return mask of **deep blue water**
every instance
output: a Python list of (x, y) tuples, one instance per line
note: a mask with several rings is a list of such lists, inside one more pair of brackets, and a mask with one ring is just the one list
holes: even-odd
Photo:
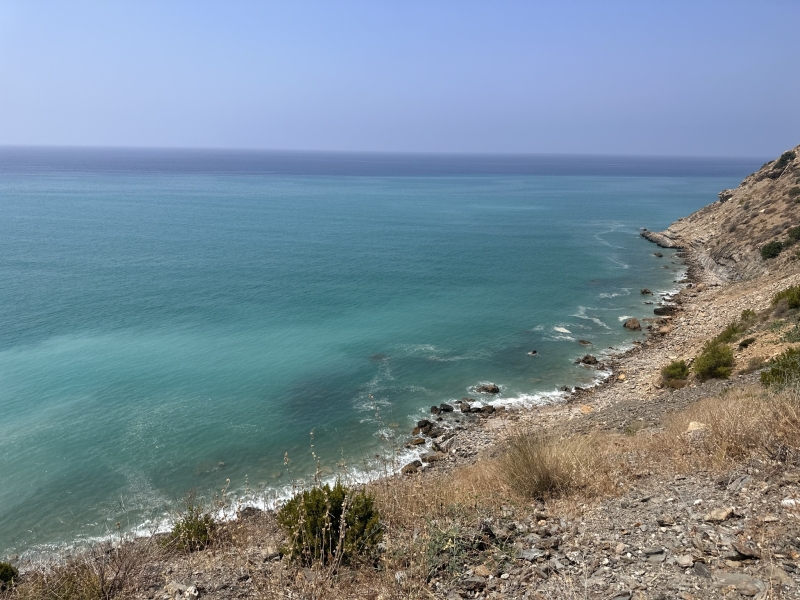
[(590, 339), (595, 354), (628, 345), (639, 336), (620, 327), (623, 317), (652, 315), (638, 291), (645, 286), (659, 292), (675, 288), (680, 267), (668, 252), (661, 260), (638, 234), (639, 227), (658, 229), (716, 199), (716, 191), (735, 185), (764, 161), (611, 157), (470, 156), (2, 148), (0, 160), (0, 556), (102, 535), (119, 522), (130, 529), (161, 521), (190, 487), (207, 496), (230, 482), (230, 490), (275, 491), (312, 472), (311, 442), (327, 474), (343, 459), (355, 473), (376, 468), (375, 456), (403, 443), (412, 425), (431, 405), (473, 394), (470, 387), (489, 380), (502, 386), (499, 403), (553, 401), (557, 386), (588, 384), (596, 374), (572, 363), (586, 351), (576, 340)]

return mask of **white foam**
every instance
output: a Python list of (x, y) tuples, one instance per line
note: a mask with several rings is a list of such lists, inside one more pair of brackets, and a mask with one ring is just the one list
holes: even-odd
[(569, 334), (572, 332), (564, 327), (558, 326), (554, 326), (553, 329), (554, 331), (565, 334)]

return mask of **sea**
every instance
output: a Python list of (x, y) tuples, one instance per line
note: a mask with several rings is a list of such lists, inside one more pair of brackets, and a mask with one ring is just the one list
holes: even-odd
[[(140, 534), (166, 529), (191, 489), (201, 499), (270, 506), (315, 477), (365, 480), (396, 470), (415, 456), (405, 445), (416, 421), (430, 415), (430, 406), (470, 397), (481, 403), (529, 408), (564, 399), (560, 387), (590, 386), (604, 374), (574, 363), (587, 352), (601, 357), (627, 349), (644, 334), (623, 329), (624, 319), (652, 317), (653, 301), (678, 288), (686, 270), (672, 250), (660, 250), (639, 236), (641, 227), (657, 230), (717, 199), (717, 191), (738, 185), (763, 159), (287, 152), (159, 149), (5, 148), (0, 156), (0, 557), (66, 552), (78, 545), (122, 533)], [(501, 388), (496, 396), (476, 393), (475, 387), (491, 381)]]

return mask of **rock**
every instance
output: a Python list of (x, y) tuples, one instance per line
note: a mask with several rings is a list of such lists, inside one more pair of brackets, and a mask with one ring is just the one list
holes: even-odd
[(453, 412), (454, 408), (452, 405), (444, 403), (443, 403), (439, 405), (440, 412), (446, 413)]
[(737, 542), (733, 542), (731, 545), (736, 552), (740, 555), (746, 559), (752, 558), (757, 559), (761, 559), (761, 552), (757, 548), (749, 547), (742, 543)]
[(580, 344), (586, 346), (592, 345), (592, 342), (591, 342), (587, 340), (581, 339), (577, 341)]
[(587, 354), (577, 362), (581, 363), (579, 364), (590, 365), (597, 365), (598, 361), (596, 357), (592, 355)]
[(462, 400), (460, 405), (460, 409), (462, 413), (469, 413), (471, 410), (471, 404)]
[(706, 284), (702, 283), (698, 284), (697, 284), (694, 289), (698, 292), (701, 292), (706, 290), (707, 288)]
[(694, 574), (699, 577), (707, 578), (711, 578), (711, 573), (707, 566), (700, 562), (695, 562), (693, 569)]
[(732, 516), (734, 512), (734, 508), (728, 507), (730, 508), (724, 508), (714, 509), (704, 516), (704, 520), (708, 522), (722, 522), (726, 520)]
[(496, 410), (494, 406), (490, 405), (486, 405), (486, 406), (481, 407), (480, 412), (486, 414), (493, 414)]
[(425, 444), (425, 439), (420, 437), (421, 438), (416, 438), (412, 439), (409, 443), (410, 446), (413, 446)]
[(689, 568), (693, 566), (694, 560), (691, 554), (683, 554), (685, 555), (680, 555), (676, 557), (676, 563), (679, 567), (684, 568)]
[(673, 315), (678, 312), (678, 307), (671, 305), (666, 305), (662, 306), (658, 306), (654, 308), (654, 314), (661, 316), (669, 315)]
[(718, 192), (719, 203), (723, 203), (731, 199), (734, 195), (735, 191), (731, 189), (726, 189)]
[(433, 423), (426, 419), (421, 420), (417, 422), (417, 427), (421, 430), (431, 427)]
[(675, 525), (675, 519), (668, 515), (664, 515), (658, 518), (657, 517), (657, 522), (660, 527), (670, 527)]
[(641, 331), (641, 325), (637, 318), (630, 318), (623, 323), (623, 327), (629, 330), (634, 331)]
[(663, 257), (663, 253), (659, 252), (656, 252), (652, 254), (654, 255), (654, 256), (659, 258)]
[(525, 549), (517, 551), (516, 558), (524, 560), (533, 561), (545, 555), (545, 552), (541, 550), (534, 548), (529, 549)]
[(703, 432), (707, 429), (707, 425), (703, 423), (695, 421), (691, 421), (687, 428), (686, 433), (691, 435), (693, 434), (697, 434), (697, 432)]
[(473, 569), (473, 573), (477, 576), (487, 578), (492, 574), (490, 570), (484, 565), (479, 565)]
[(410, 463), (404, 466), (401, 470), (402, 473), (407, 475), (412, 474), (418, 472), (419, 468), (422, 467), (422, 462), (418, 460), (415, 460)]
[(653, 293), (650, 289), (646, 288), (642, 288), (641, 290), (641, 294), (644, 295), (652, 295)]
[(184, 592), (183, 596), (187, 600), (194, 600), (198, 598), (200, 594), (196, 586), (189, 586)]
[(473, 576), (474, 577), (469, 577), (461, 581), (459, 585), (460, 588), (466, 591), (471, 592), (482, 590), (486, 587), (486, 581), (483, 577)]
[(561, 386), (559, 389), (559, 391), (564, 392), (569, 392), (571, 391), (569, 387), (565, 386)]
[(761, 581), (743, 573), (717, 573), (714, 577), (716, 587), (733, 587), (741, 594), (747, 596), (755, 596), (766, 589), (765, 584)]
[(422, 461), (427, 463), (431, 463), (443, 460), (447, 458), (447, 454), (442, 452), (432, 452), (424, 455), (420, 457)]
[(476, 392), (483, 393), (496, 394), (500, 392), (500, 388), (496, 384), (490, 383), (488, 384), (482, 384), (476, 388)]
[(442, 412), (441, 409), (437, 406), (431, 406), (430, 410), (431, 414), (437, 415), (441, 413)]

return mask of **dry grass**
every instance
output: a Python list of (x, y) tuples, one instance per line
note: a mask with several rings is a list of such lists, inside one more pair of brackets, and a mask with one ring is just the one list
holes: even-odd
[[(785, 462), (794, 458), (800, 448), (800, 392), (797, 388), (774, 392), (757, 387), (732, 390), (715, 397), (703, 399), (681, 412), (665, 417), (665, 430), (657, 445), (664, 450), (691, 455), (691, 463), (715, 469), (728, 467), (731, 463), (757, 457)], [(700, 423), (702, 428), (691, 434), (686, 433), (691, 422)]]
[(48, 563), (26, 573), (15, 587), (7, 592), (7, 599), (22, 600), (108, 600), (119, 597), (124, 597), (137, 588), (145, 577), (159, 567), (166, 555), (164, 549), (153, 538), (134, 542), (120, 540), (115, 543), (106, 542), (94, 545), (86, 551), (61, 563)]
[(521, 496), (531, 498), (549, 498), (578, 493), (587, 498), (601, 493), (607, 486), (610, 465), (605, 455), (597, 449), (602, 447), (594, 435), (581, 435), (564, 438), (554, 438), (542, 432), (525, 433), (519, 432), (511, 436), (508, 450), (500, 461), (500, 467), (510, 487)]

